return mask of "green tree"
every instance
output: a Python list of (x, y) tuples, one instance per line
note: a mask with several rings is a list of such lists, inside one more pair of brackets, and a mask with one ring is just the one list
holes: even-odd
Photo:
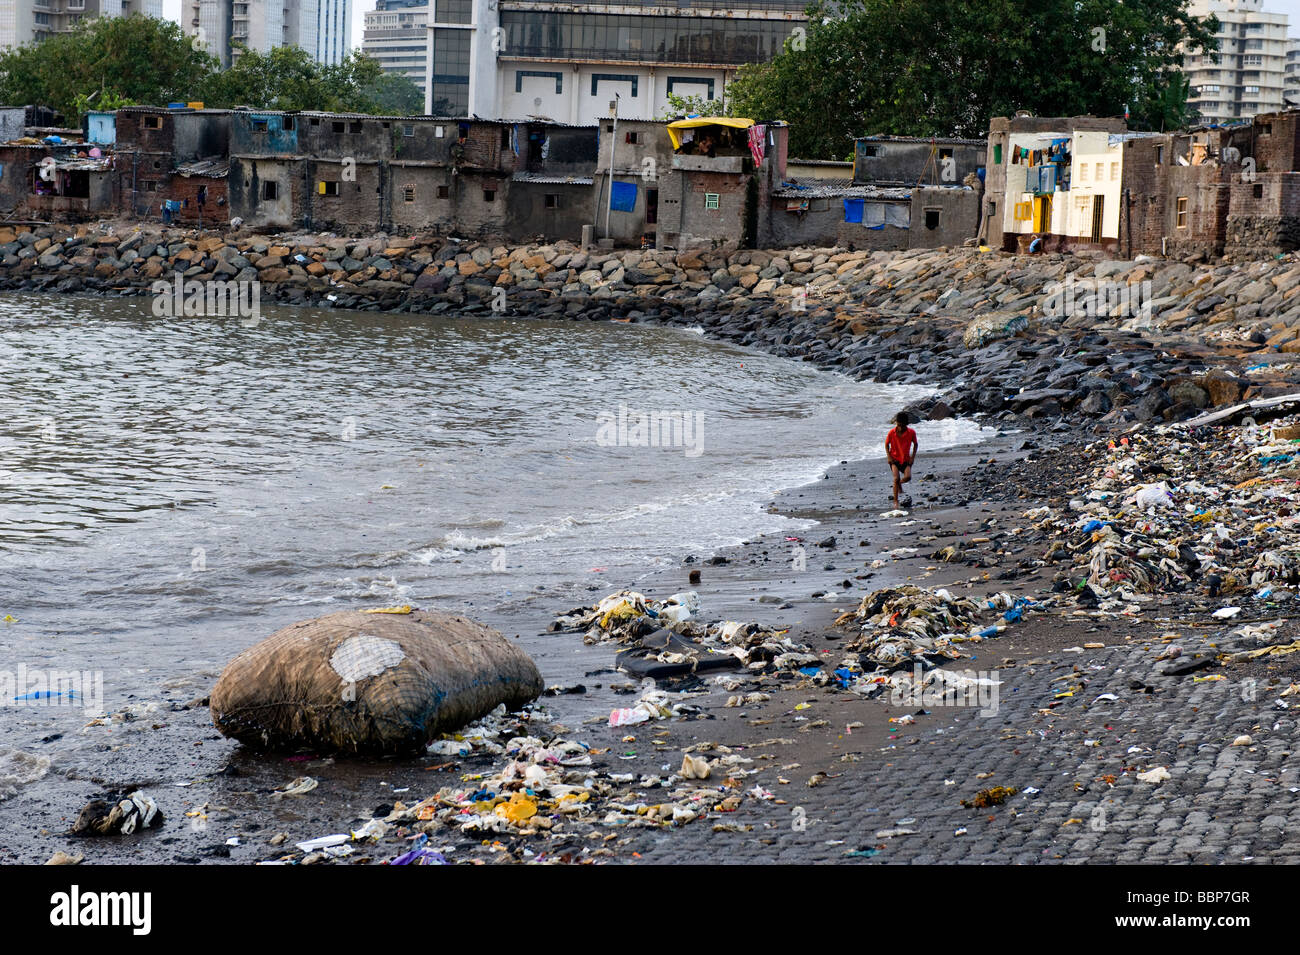
[(406, 76), (398, 74), (384, 73), (377, 80), (363, 87), (363, 92), (370, 101), (373, 107), (364, 111), (388, 115), (408, 116), (422, 114), (424, 105), (424, 94), (416, 84)]
[(853, 137), (867, 134), (980, 136), (992, 117), (1026, 109), (1040, 115), (1122, 115), (1128, 107), (1133, 128), (1159, 128), (1185, 114), (1187, 86), (1180, 73), (1184, 51), (1195, 53), (1214, 49), (1215, 19), (1191, 17), (1186, 0), (834, 0), (816, 0), (809, 8), (808, 36), (788, 39), (784, 52), (769, 63), (743, 67), (727, 91), (732, 114), (791, 122), (791, 154), (832, 159), (851, 149)]
[(88, 107), (106, 108), (129, 103), (164, 104), (169, 101), (190, 100), (200, 93), (205, 80), (216, 64), (174, 22), (135, 15), (129, 17), (97, 18), (81, 22), (72, 32), (0, 52), (0, 102), (19, 105), (36, 104), (49, 106), (63, 114), (67, 123), (77, 122)]
[(685, 97), (669, 92), (667, 96), (668, 106), (661, 119), (669, 119), (683, 116), (694, 115), (706, 117), (732, 115), (728, 110), (726, 102), (722, 99), (707, 99), (698, 95)]
[(399, 113), (403, 115), (420, 112), (424, 100), (417, 86), (404, 78), (387, 76), (375, 58), (358, 52), (349, 53), (340, 64), (322, 65), (299, 47), (282, 46), (263, 53), (253, 49), (244, 49), (230, 68), (208, 78), (205, 99), (207, 105), (218, 108), (247, 107), (290, 111), (299, 110), (364, 113)]

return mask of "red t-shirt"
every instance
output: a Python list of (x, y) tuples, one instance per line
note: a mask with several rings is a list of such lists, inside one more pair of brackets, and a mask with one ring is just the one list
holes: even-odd
[(917, 447), (917, 437), (913, 428), (909, 427), (900, 435), (896, 427), (889, 430), (886, 443), (888, 458), (897, 463), (902, 464), (907, 461), (913, 448)]

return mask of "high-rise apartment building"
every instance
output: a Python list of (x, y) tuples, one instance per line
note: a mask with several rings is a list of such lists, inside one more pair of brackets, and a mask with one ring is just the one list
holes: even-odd
[(199, 37), (207, 51), (227, 67), (238, 60), (241, 49), (250, 49), (265, 53), (276, 47), (287, 45), (298, 46), (319, 62), (333, 64), (341, 61), (351, 47), (351, 0), (185, 0), (185, 12), (181, 23), (188, 33)]
[(1192, 0), (1189, 9), (1193, 15), (1203, 17), (1213, 14), (1219, 21), (1217, 63), (1215, 56), (1208, 54), (1189, 55), (1184, 68), (1190, 84), (1189, 103), (1206, 123), (1229, 123), (1248, 119), (1256, 114), (1282, 109), (1289, 41), (1287, 14), (1263, 11), (1263, 0)]
[(385, 72), (407, 76), (423, 91), (425, 86), (428, 33), (429, 0), (376, 0), (375, 10), (364, 13), (363, 51), (378, 60)]
[(0, 0), (0, 48), (42, 40), (59, 33), (68, 32), (84, 19), (90, 19), (100, 16), (128, 16), (137, 13), (158, 18), (163, 17), (162, 0)]

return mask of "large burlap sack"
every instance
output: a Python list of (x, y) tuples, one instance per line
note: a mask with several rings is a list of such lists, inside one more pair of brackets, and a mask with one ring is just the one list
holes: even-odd
[(543, 689), (542, 677), (527, 654), (496, 631), (463, 617), (418, 609), (407, 613), (339, 612), (285, 627), (230, 661), (209, 697), (213, 722), (222, 733), (257, 749), (300, 749), (361, 754), (414, 753), (441, 733), (461, 727), (503, 704), (513, 710), (538, 697)]

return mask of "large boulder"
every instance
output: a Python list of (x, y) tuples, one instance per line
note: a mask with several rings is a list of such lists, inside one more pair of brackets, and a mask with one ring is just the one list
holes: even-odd
[(209, 697), (214, 724), (224, 734), (258, 750), (310, 750), (370, 755), (416, 753), (439, 734), (464, 726), (503, 704), (513, 710), (537, 698), (543, 689), (542, 678), (530, 657), (498, 632), (461, 616), (402, 608), (394, 612), (344, 611), (292, 624), (238, 655), (225, 669)]

